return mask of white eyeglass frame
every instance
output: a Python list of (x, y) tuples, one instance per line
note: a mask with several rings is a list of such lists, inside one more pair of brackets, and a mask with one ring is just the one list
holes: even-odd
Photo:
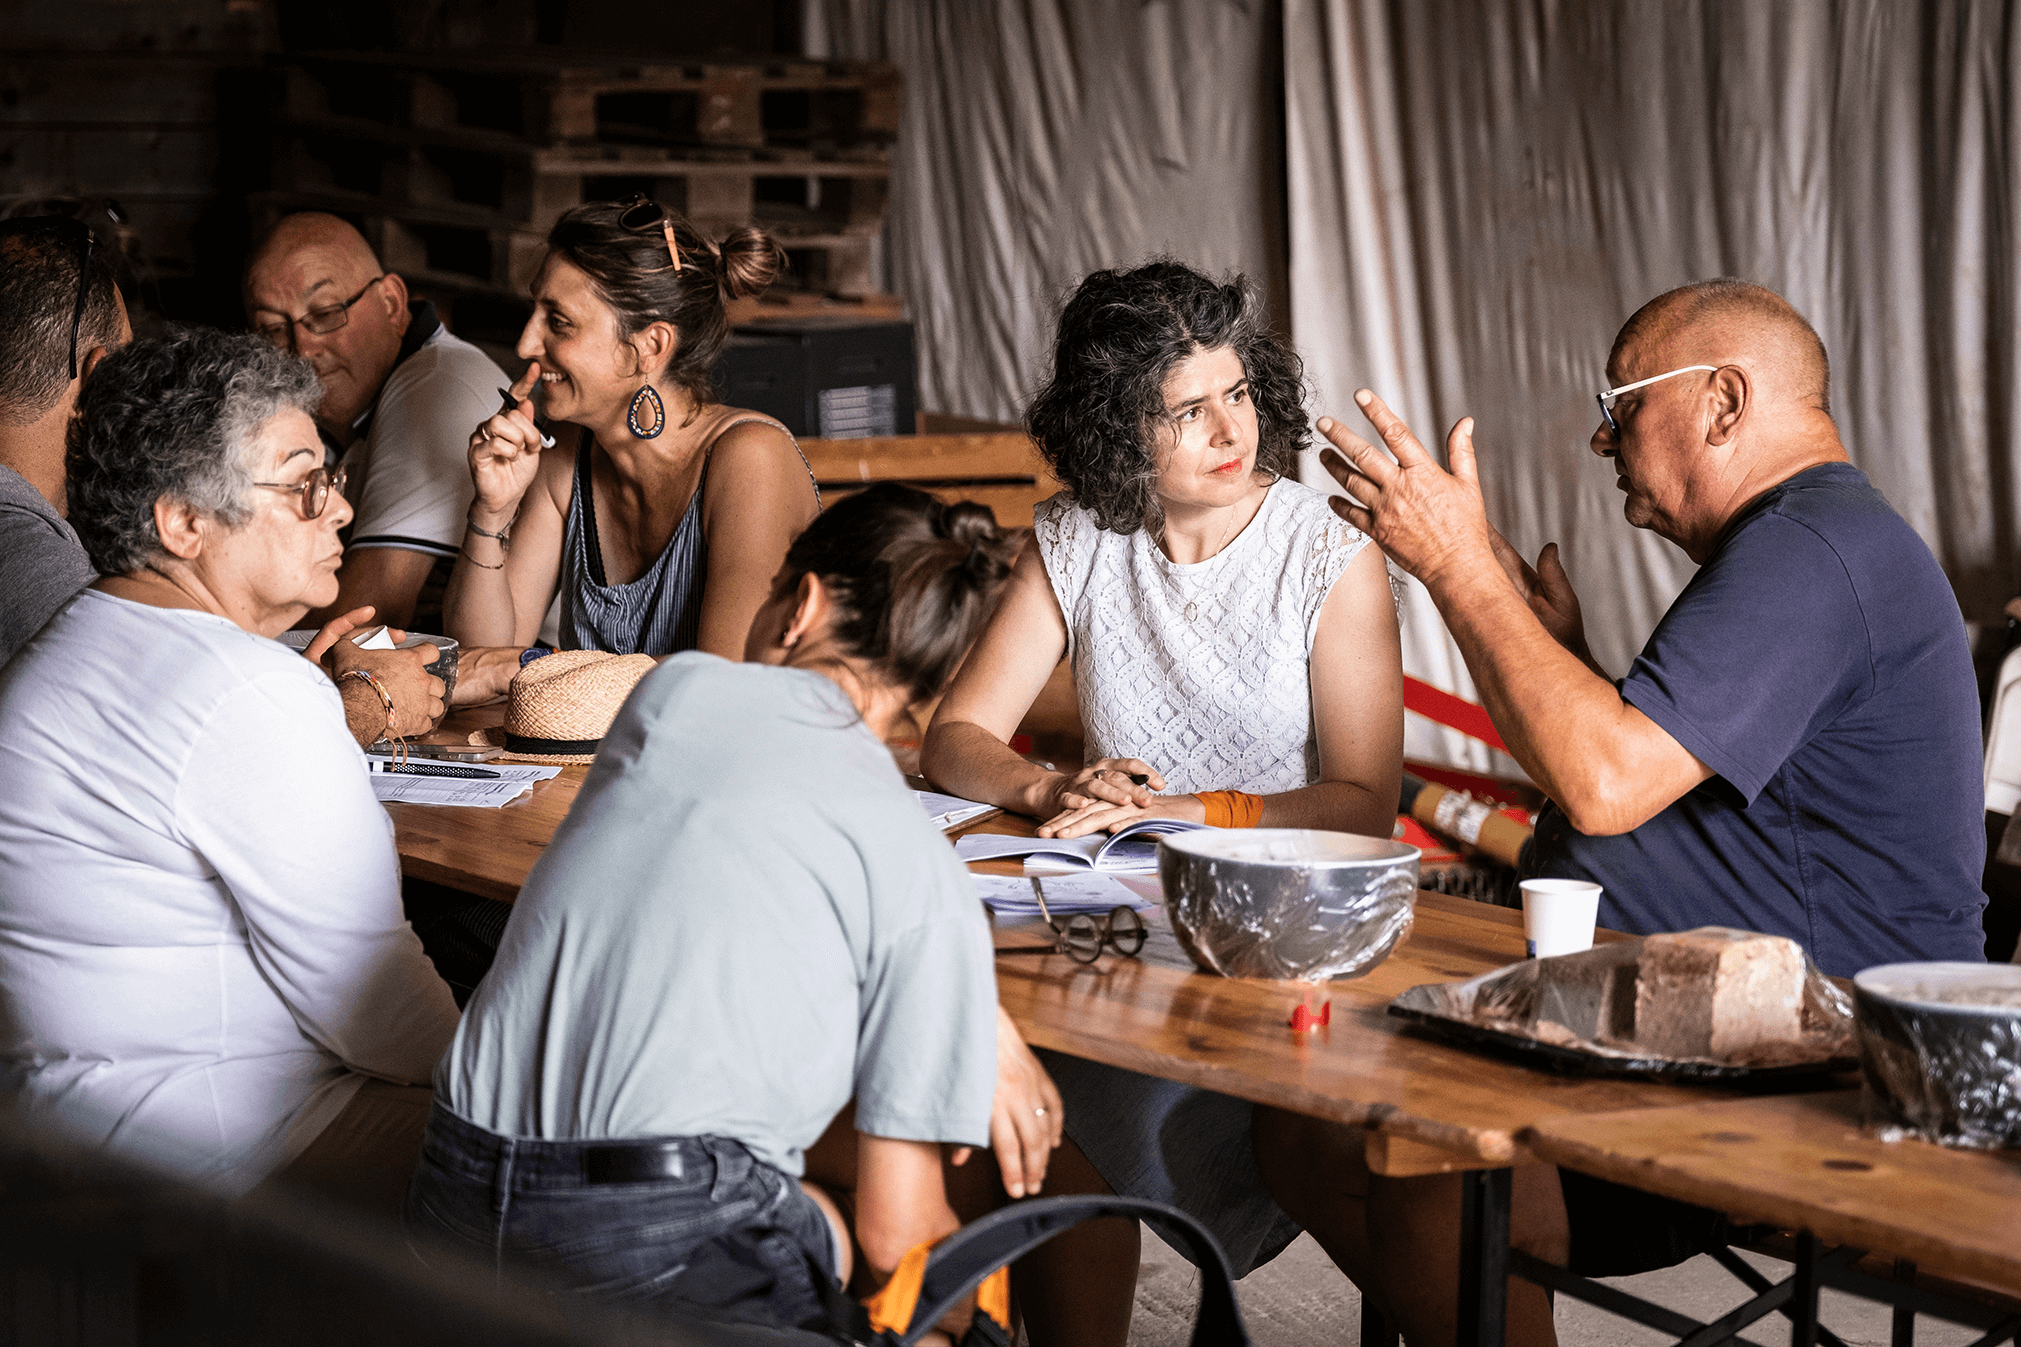
[(1620, 428), (1612, 413), (1615, 404), (1621, 396), (1649, 385), (1689, 372), (1699, 371), (1716, 372), (1719, 367), (1708, 366), (1700, 364), (1683, 367), (1642, 380), (1597, 394), (1596, 399), (1613, 436), (1618, 439), (1620, 435)]

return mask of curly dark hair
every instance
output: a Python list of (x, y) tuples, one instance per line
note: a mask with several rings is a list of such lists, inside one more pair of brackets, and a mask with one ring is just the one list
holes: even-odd
[(666, 236), (657, 221), (644, 228), (628, 228), (619, 221), (633, 208), (648, 216), (652, 202), (637, 196), (630, 201), (588, 203), (566, 211), (552, 227), (547, 240), (551, 256), (560, 256), (583, 271), (617, 315), (621, 337), (630, 338), (660, 320), (672, 326), (678, 335), (677, 351), (661, 377), (685, 390), (698, 405), (713, 401), (712, 371), (730, 330), (725, 299), (755, 295), (766, 289), (785, 264), (785, 253), (770, 235), (752, 226), (736, 227), (719, 243), (707, 240), (679, 212), (664, 210), (681, 260), (677, 270), (670, 256)]
[(1163, 525), (1157, 493), (1157, 440), (1169, 423), (1164, 404), (1164, 382), (1178, 363), (1198, 351), (1229, 348), (1240, 358), (1257, 414), (1259, 431), (1256, 470), (1278, 476), (1294, 476), (1297, 456), (1310, 442), (1302, 361), (1289, 345), (1262, 325), (1253, 286), (1240, 274), (1220, 283), (1171, 258), (1158, 258), (1134, 269), (1096, 271), (1082, 281), (1060, 314), (1052, 373), (1031, 401), (1024, 418), (1028, 432), (1075, 503), (1091, 512), (1100, 528), (1123, 534)]
[(83, 386), (66, 437), (66, 485), (70, 522), (96, 569), (106, 575), (131, 573), (163, 554), (153, 508), (162, 496), (182, 501), (231, 527), (246, 520), (253, 474), (246, 457), (251, 442), (274, 416), (291, 407), (313, 415), (324, 393), (310, 363), (255, 336), (187, 326), (162, 337), (138, 340), (104, 357)]

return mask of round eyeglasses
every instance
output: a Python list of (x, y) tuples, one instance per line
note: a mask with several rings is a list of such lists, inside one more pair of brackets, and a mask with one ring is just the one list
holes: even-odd
[(254, 486), (301, 496), (300, 505), (304, 519), (313, 520), (320, 516), (333, 490), (341, 494), (346, 481), (347, 470), (341, 467), (333, 474), (329, 469), (319, 467), (300, 483), (288, 484), (253, 481)]
[(996, 950), (996, 954), (1060, 952), (1077, 963), (1092, 964), (1099, 960), (1104, 946), (1113, 946), (1122, 956), (1133, 957), (1140, 953), (1147, 941), (1148, 929), (1141, 915), (1132, 907), (1120, 905), (1099, 916), (1085, 912), (1056, 917), (1050, 914), (1039, 878), (1030, 877), (1042, 918), (1053, 929), (1055, 941), (1051, 949), (1041, 946), (1006, 947)]

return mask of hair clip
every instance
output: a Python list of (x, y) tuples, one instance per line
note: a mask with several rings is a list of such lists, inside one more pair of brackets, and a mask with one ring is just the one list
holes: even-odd
[(671, 220), (663, 216), (661, 221), (665, 239), (673, 266), (677, 274), (681, 271), (682, 266), (675, 240), (674, 228)]

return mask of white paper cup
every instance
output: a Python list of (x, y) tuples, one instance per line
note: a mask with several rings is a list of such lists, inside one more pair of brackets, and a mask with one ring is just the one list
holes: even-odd
[(1580, 952), (1592, 948), (1597, 916), (1597, 905), (1602, 889), (1596, 882), (1558, 879), (1534, 879), (1521, 882), (1527, 957), (1549, 957)]

